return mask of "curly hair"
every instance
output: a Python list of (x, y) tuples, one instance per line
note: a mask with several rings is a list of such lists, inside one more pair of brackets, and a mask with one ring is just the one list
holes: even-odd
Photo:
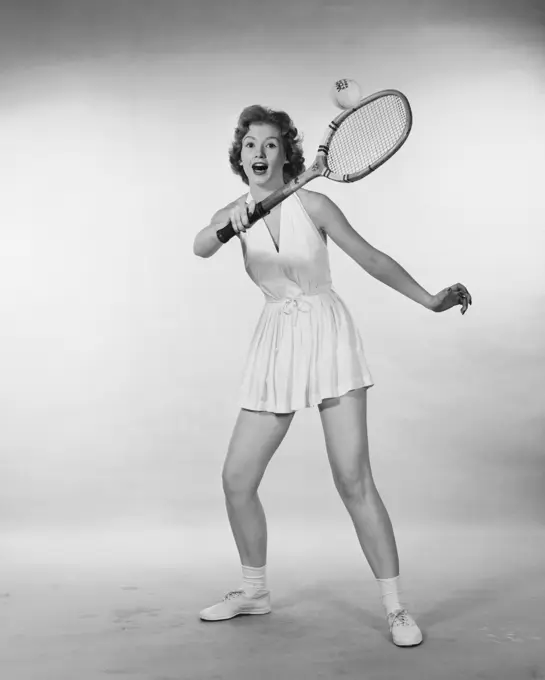
[(229, 150), (229, 160), (232, 171), (241, 177), (245, 184), (249, 184), (248, 178), (243, 168), (240, 164), (242, 145), (242, 141), (252, 123), (265, 123), (277, 127), (281, 135), (286, 157), (286, 163), (283, 168), (284, 182), (288, 182), (305, 170), (305, 161), (302, 146), (302, 139), (288, 114), (283, 111), (275, 111), (259, 105), (252, 105), (245, 108), (240, 115), (234, 134), (234, 139)]

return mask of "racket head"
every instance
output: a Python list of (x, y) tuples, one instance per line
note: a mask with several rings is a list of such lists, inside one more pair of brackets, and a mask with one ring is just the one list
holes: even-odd
[(357, 105), (344, 111), (331, 121), (318, 150), (315, 166), (325, 178), (340, 182), (354, 182), (369, 174), (385, 162), (400, 149), (406, 140), (412, 128), (412, 111), (407, 97), (397, 90), (391, 89), (375, 93), (361, 100)]

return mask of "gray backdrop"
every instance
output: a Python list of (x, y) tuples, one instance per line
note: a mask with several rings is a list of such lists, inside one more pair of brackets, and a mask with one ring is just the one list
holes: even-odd
[[(400, 547), (402, 572), (421, 573), (423, 555), (444, 557), (441, 540), (474, 548), (457, 564), (458, 572), (489, 571), (488, 557), (478, 549), (493, 536), (504, 567), (520, 552), (509, 543), (523, 532), (536, 532), (523, 545), (535, 549), (544, 519), (545, 295), (542, 165), (545, 152), (545, 29), (543, 8), (530, 0), (462, 3), (452, 0), (318, 1), (88, 2), (4, 2), (0, 10), (0, 381), (1, 545), (6, 570), (15, 578), (59, 570), (166, 567), (198, 575), (205, 562), (215, 587), (203, 591), (188, 615), (240, 579), (238, 559), (224, 509), (220, 472), (238, 407), (238, 392), (246, 351), (264, 299), (244, 272), (239, 244), (234, 240), (208, 261), (193, 256), (193, 238), (216, 210), (246, 190), (228, 167), (227, 151), (240, 109), (253, 102), (287, 110), (304, 135), (307, 161), (311, 160), (327, 123), (337, 112), (327, 95), (337, 77), (355, 78), (365, 94), (391, 86), (408, 94), (415, 122), (408, 143), (394, 159), (363, 182), (348, 187), (317, 179), (309, 188), (331, 195), (364, 238), (396, 259), (432, 294), (459, 281), (469, 288), (475, 304), (463, 318), (456, 309), (436, 316), (371, 278), (331, 243), (333, 282), (357, 321), (375, 384), (368, 394), (371, 457), (378, 487), (390, 512)], [(269, 570), (312, 553), (329, 574), (341, 545), (368, 580), (350, 520), (334, 488), (327, 463), (317, 409), (298, 413), (287, 437), (267, 471), (260, 492), (270, 526)]]

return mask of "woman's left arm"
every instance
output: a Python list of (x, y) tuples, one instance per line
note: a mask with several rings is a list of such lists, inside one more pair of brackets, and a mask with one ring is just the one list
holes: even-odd
[(462, 315), (467, 310), (467, 306), (472, 303), (471, 295), (462, 284), (458, 284), (442, 291), (436, 295), (431, 295), (417, 282), (410, 275), (402, 266), (387, 254), (375, 248), (361, 237), (353, 228), (337, 205), (325, 195), (312, 192), (313, 212), (319, 224), (336, 244), (373, 277), (428, 309), (438, 312), (443, 311), (458, 304), (462, 305)]

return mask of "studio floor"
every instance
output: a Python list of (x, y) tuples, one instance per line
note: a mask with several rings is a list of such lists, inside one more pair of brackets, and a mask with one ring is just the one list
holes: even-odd
[(323, 526), (313, 531), (306, 526), (285, 527), (269, 522), (268, 580), (274, 612), (264, 616), (238, 617), (226, 622), (202, 623), (197, 613), (240, 584), (238, 557), (227, 524), (201, 529), (129, 527), (67, 534), (53, 531), (4, 533), (1, 543), (4, 564), (0, 585), (0, 676), (5, 680), (95, 680), (117, 677), (127, 680), (210, 680), (214, 679), (305, 680), (328, 678), (379, 680), (519, 680), (545, 678), (545, 530), (541, 527), (399, 527), (395, 530), (402, 563), (403, 598), (425, 634), (422, 646), (402, 650), (391, 643), (374, 580), (351, 529)]

